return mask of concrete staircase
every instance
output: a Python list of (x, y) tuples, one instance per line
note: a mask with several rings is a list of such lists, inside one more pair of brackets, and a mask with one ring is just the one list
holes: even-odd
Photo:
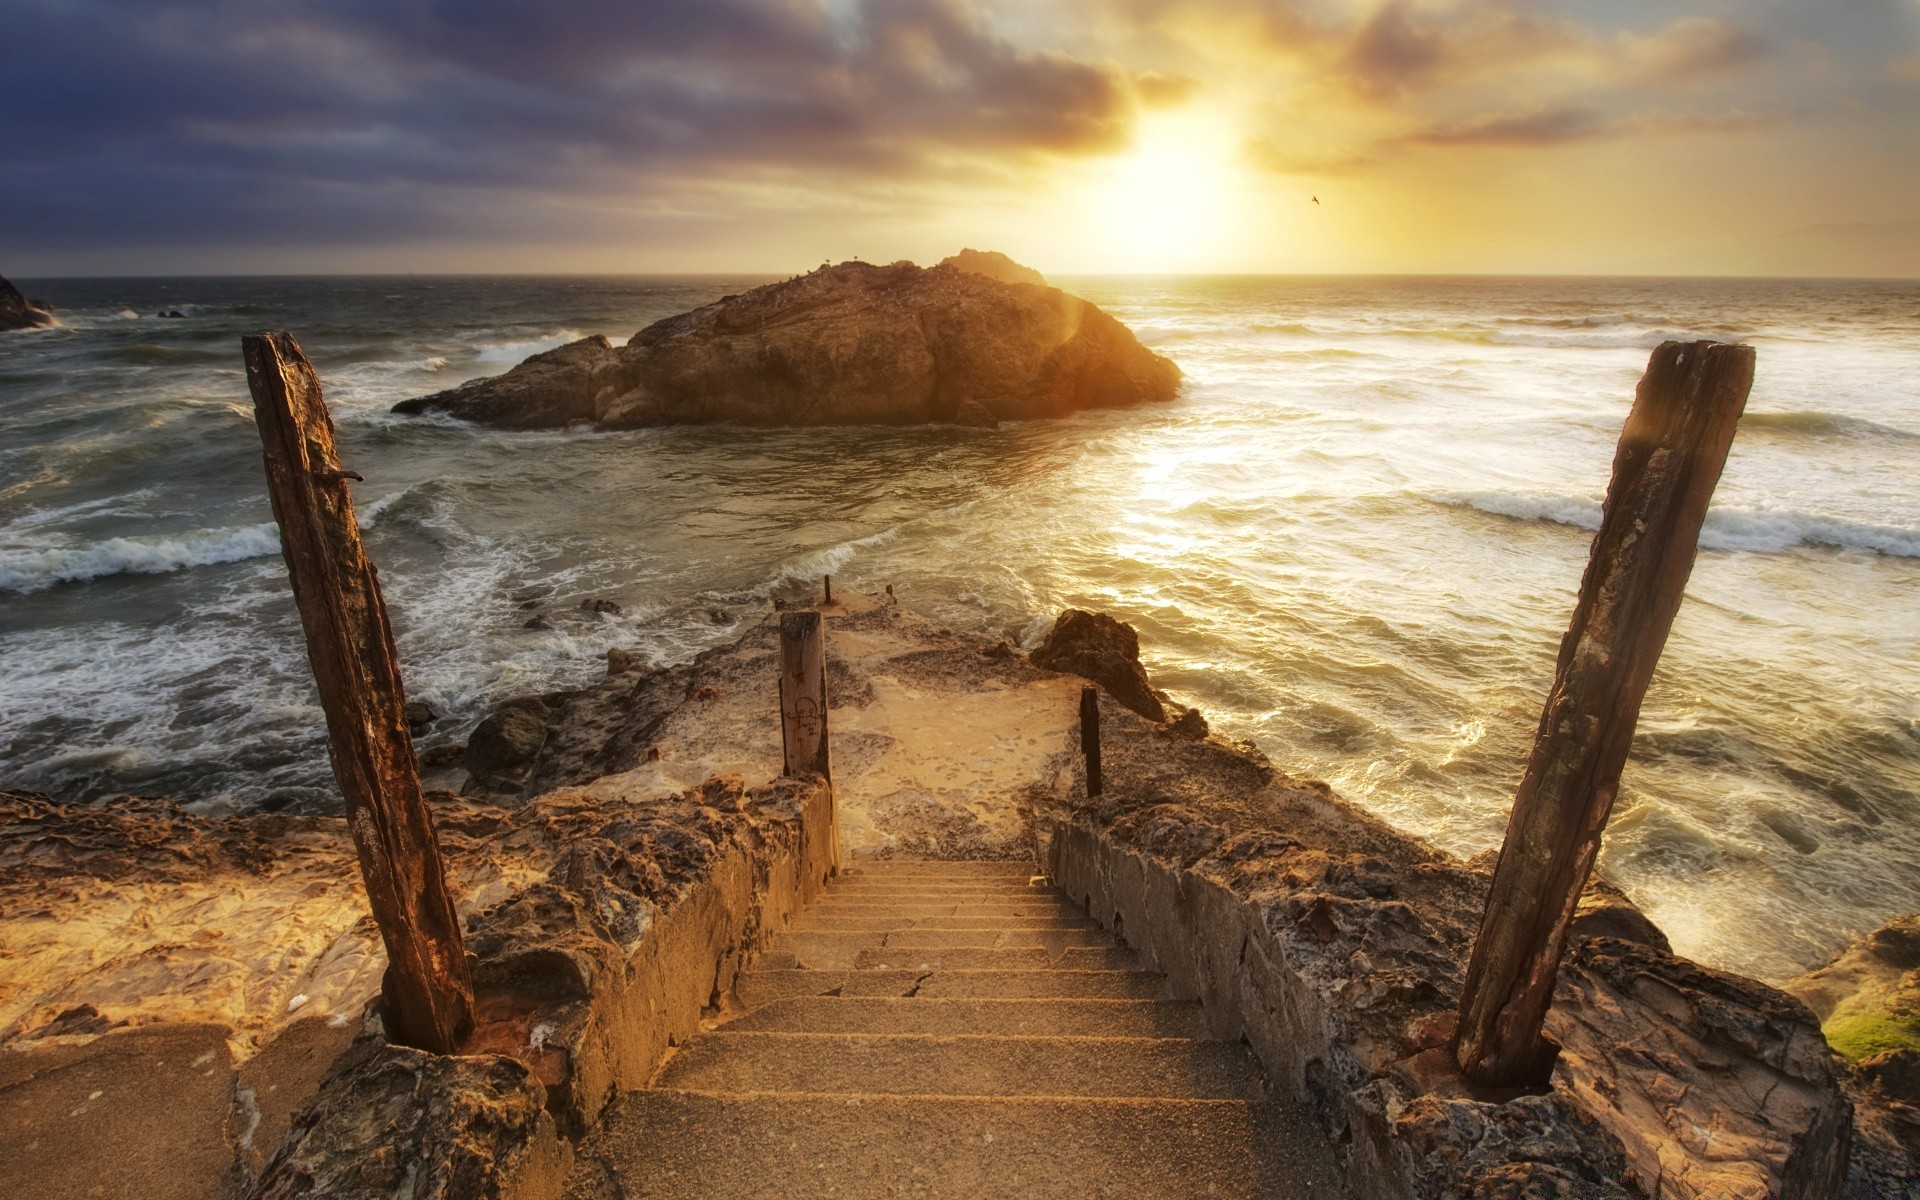
[(739, 1009), (677, 1050), (649, 1089), (627, 1094), (580, 1149), (567, 1194), (579, 1200), (728, 1197), (1114, 1198), (1269, 1197), (1334, 1200), (1345, 1196), (1331, 1148), (1305, 1111), (1265, 1097), (1259, 1068), (1239, 1043), (1211, 1040), (1198, 1006), (1164, 999), (1165, 982), (1050, 889), (1029, 882), (1030, 863), (876, 862), (852, 867), (765, 953), (737, 987)]

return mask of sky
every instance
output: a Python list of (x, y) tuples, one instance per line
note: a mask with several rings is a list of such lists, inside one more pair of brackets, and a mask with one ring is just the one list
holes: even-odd
[(1001, 250), (1051, 273), (1160, 272), (1724, 273), (1920, 275), (1920, 0), (1107, 0), (0, 0), (0, 272), (14, 276), (341, 272), (795, 272), (834, 259), (934, 261), (964, 246)]

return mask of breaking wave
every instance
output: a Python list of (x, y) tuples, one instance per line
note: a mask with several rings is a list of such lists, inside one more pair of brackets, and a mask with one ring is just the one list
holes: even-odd
[(475, 357), (479, 362), (516, 365), (528, 357), (564, 346), (580, 339), (583, 335), (578, 330), (563, 329), (540, 338), (482, 343), (476, 347)]
[(1813, 436), (1834, 436), (1907, 439), (1920, 438), (1920, 434), (1868, 420), (1820, 411), (1788, 411), (1784, 412), (1748, 412), (1741, 417), (1741, 428)]
[[(90, 544), (75, 546), (34, 546), (0, 549), (0, 592), (26, 593), (65, 583), (81, 582), (121, 574), (164, 574), (194, 567), (224, 564), (280, 553), (278, 526), (269, 522), (252, 526), (203, 529), (172, 534), (114, 537)], [(380, 498), (358, 510), (358, 523), (363, 530), (371, 528), (381, 515), (407, 493), (400, 491)], [(13, 528), (16, 532), (27, 522), (16, 522)]]
[(31, 592), (62, 583), (83, 581), (121, 574), (163, 574), (191, 567), (236, 562), (280, 551), (277, 527), (270, 522), (248, 527), (199, 530), (169, 535), (110, 538), (90, 545), (0, 550), (0, 591)]
[[(1920, 528), (1854, 521), (1836, 517), (1781, 510), (1716, 506), (1709, 510), (1700, 543), (1704, 548), (1754, 552), (1780, 552), (1803, 545), (1861, 549), (1897, 557), (1920, 558)], [(1542, 520), (1589, 530), (1599, 529), (1602, 503), (1598, 497), (1538, 492), (1466, 491), (1427, 493), (1424, 498), (1444, 505), (1462, 507), (1520, 520)]]

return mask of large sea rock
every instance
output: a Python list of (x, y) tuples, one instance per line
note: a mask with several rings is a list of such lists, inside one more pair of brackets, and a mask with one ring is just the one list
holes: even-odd
[(778, 426), (956, 422), (982, 424), (1172, 399), (1181, 376), (1175, 364), (1142, 346), (1125, 326), (1092, 304), (1038, 281), (1039, 275), (997, 254), (969, 251), (928, 269), (903, 261), (886, 267), (851, 261), (733, 296), (646, 327), (621, 348), (594, 336), (533, 357), (507, 373), (395, 405), (401, 414), (439, 412), (502, 428), (540, 428), (584, 424), (607, 428), (710, 424)]
[(47, 306), (40, 302), (28, 300), (5, 277), (0, 277), (0, 331), (7, 331), (55, 325), (55, 319)]

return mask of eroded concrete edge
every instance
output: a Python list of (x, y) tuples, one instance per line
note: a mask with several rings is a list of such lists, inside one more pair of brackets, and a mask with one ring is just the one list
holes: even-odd
[(671, 1048), (698, 1031), (703, 1014), (727, 992), (754, 951), (820, 891), (835, 870), (832, 791), (822, 782), (783, 779), (756, 791), (761, 810), (785, 805), (773, 818), (743, 823), (675, 903), (640, 917), (617, 910), (632, 899), (591, 869), (556, 867), (557, 883), (537, 885), (473, 918), (470, 936), (484, 1021), (475, 1043), (508, 1046), (512, 1052), (439, 1057), (388, 1044), (375, 1032), (366, 1033), (339, 1060), (247, 1194), (260, 1200), (388, 1196), (399, 1179), (412, 1194), (492, 1200), (552, 1200), (561, 1194), (576, 1140), (594, 1128), (608, 1103), (623, 1092), (645, 1086)]
[[(1845, 1177), (1850, 1113), (1817, 1038), (1741, 1038), (1741, 1030), (1782, 1023), (1795, 1035), (1803, 1013), (1767, 1011), (1770, 989), (1609, 938), (1599, 954), (1578, 947), (1563, 971), (1561, 1013), (1549, 1029), (1570, 1043), (1553, 1091), (1498, 1103), (1422, 1091), (1401, 1068), (1409, 1046), (1382, 1044), (1362, 1013), (1337, 1011), (1353, 997), (1330, 994), (1293, 955), (1265, 908), (1207, 877), (1125, 846), (1085, 819), (1055, 817), (1041, 821), (1037, 846), (1041, 866), (1061, 889), (1166, 972), (1174, 996), (1199, 1000), (1218, 1034), (1244, 1037), (1277, 1091), (1308, 1103), (1343, 1156), (1354, 1195), (1426, 1197), (1490, 1194), (1549, 1194), (1566, 1198), (1812, 1198), (1838, 1195)], [(1705, 1016), (1707, 1068), (1727, 1075), (1735, 1088), (1763, 1087), (1746, 1105), (1715, 1107), (1715, 1096), (1686, 1096), (1687, 1088), (1662, 1070), (1661, 1054), (1681, 1031), (1697, 1032), (1704, 1020), (1696, 1002), (1684, 1013), (1661, 1013), (1658, 1001), (1679, 994), (1661, 977), (1686, 972), (1688, 991), (1721, 989), (1721, 1011)], [(1605, 1033), (1615, 1044), (1598, 1048), (1582, 1032)], [(1648, 1096), (1669, 1100), (1659, 1113), (1644, 1112)], [(1423, 1006), (1442, 1012), (1449, 998), (1443, 991)]]

